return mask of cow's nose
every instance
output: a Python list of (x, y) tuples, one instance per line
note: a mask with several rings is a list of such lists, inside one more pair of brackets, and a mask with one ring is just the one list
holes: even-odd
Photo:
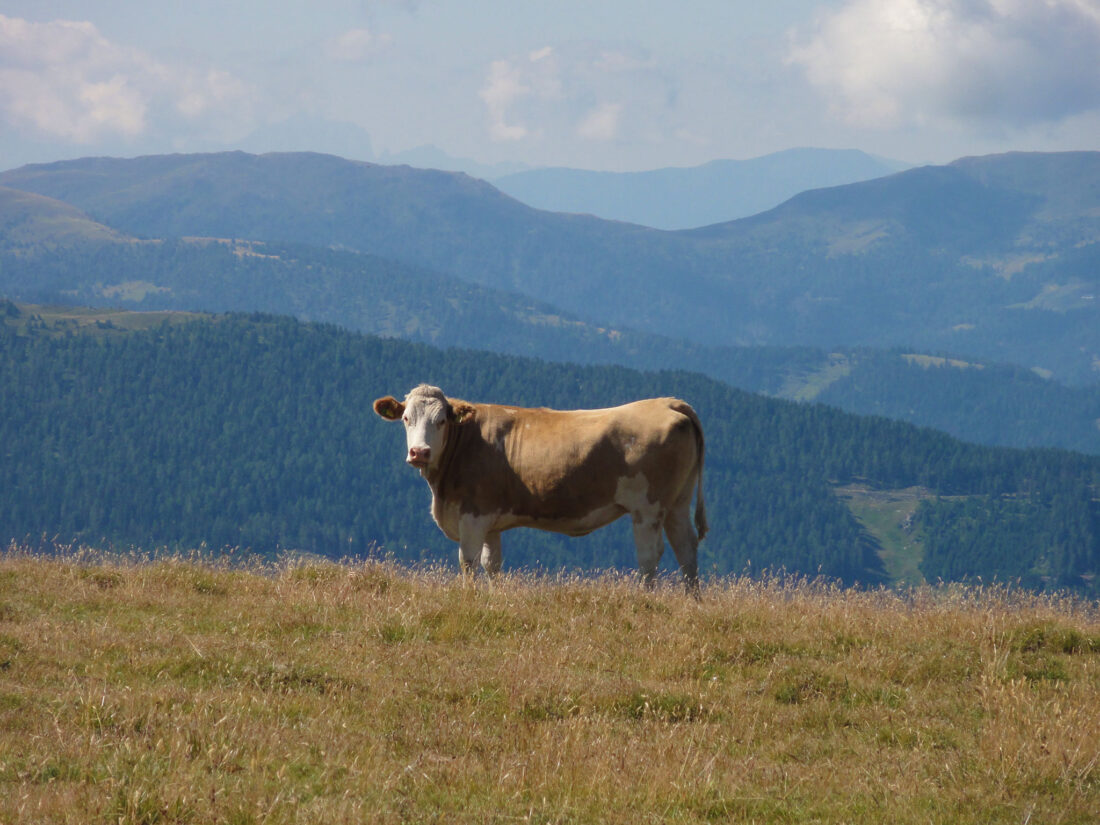
[(418, 465), (425, 465), (429, 462), (430, 456), (430, 447), (410, 447), (407, 460), (409, 464)]

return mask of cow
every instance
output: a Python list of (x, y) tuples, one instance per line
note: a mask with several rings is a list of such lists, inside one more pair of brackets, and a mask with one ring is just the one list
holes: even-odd
[[(631, 517), (639, 567), (644, 584), (652, 589), (664, 544), (662, 530), (672, 546), (689, 592), (698, 595), (697, 546), (708, 530), (703, 492), (704, 438), (700, 420), (690, 404), (675, 398), (655, 398), (604, 409), (566, 411), (469, 402), (447, 397), (440, 388), (423, 384), (410, 391), (402, 402), (390, 395), (377, 399), (372, 407), (383, 420), (404, 422), (407, 439), (406, 463), (420, 471), (432, 491), (431, 516), (444, 534), (459, 545), (459, 560), (464, 580), (474, 573), (477, 560), (491, 578), (501, 569), (501, 532), (516, 527), (529, 527), (575, 536), (583, 536), (629, 513)], [(690, 515), (693, 495), (695, 499), (694, 526)]]

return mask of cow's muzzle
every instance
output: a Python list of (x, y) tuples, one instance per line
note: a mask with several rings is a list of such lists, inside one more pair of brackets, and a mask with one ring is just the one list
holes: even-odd
[(406, 461), (410, 465), (419, 469), (426, 468), (430, 462), (430, 447), (410, 447)]

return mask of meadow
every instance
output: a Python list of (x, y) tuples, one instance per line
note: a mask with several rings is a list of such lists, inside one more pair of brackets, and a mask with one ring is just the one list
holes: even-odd
[(983, 587), (861, 591), (802, 581), (734, 579), (709, 581), (698, 604), (671, 583), (645, 593), (631, 577), (506, 577), (465, 587), (452, 568), (412, 570), (385, 562), (339, 563), (312, 561), (240, 565), (180, 558), (136, 560), (77, 553), (45, 560), (12, 547), (0, 555), (0, 823), (395, 823), (399, 822), (678, 823), (1096, 823), (1100, 811), (1100, 614), (1097, 603)]

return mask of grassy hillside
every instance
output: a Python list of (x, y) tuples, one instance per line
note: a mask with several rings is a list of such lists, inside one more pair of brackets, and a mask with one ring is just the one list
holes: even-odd
[(776, 823), (1094, 823), (1100, 800), (1100, 620), (1078, 604), (978, 590), (918, 590), (906, 596), (734, 580), (708, 588), (700, 605), (669, 589), (646, 594), (619, 579), (555, 580), (506, 577), (493, 588), (466, 589), (446, 572), (413, 573), (385, 565), (297, 564), (242, 570), (171, 559), (136, 564), (75, 557), (42, 561), (11, 550), (0, 556), (0, 821), (45, 823), (288, 823), (307, 822)]
[(17, 254), (24, 253), (28, 248), (41, 247), (44, 243), (49, 248), (83, 242), (125, 243), (129, 240), (126, 236), (90, 219), (78, 209), (66, 203), (29, 192), (0, 187), (0, 236), (6, 249)]
[(56, 336), (63, 336), (74, 333), (97, 335), (121, 334), (134, 331), (155, 329), (164, 325), (176, 325), (198, 320), (214, 320), (211, 314), (168, 310), (138, 312), (120, 309), (56, 305), (18, 305), (0, 298), (0, 317), (7, 326), (21, 335), (37, 333)]
[(914, 529), (920, 504), (933, 498), (931, 491), (918, 487), (894, 490), (877, 490), (858, 483), (837, 488), (837, 494), (848, 506), (855, 517), (878, 541), (882, 560), (890, 581), (902, 587), (911, 587), (928, 583), (920, 568), (924, 553), (921, 531)]

